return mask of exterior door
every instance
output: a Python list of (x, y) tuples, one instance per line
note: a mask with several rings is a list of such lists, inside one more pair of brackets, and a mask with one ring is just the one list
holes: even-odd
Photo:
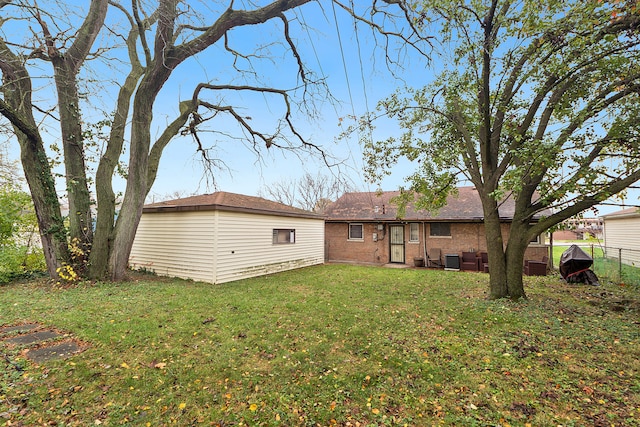
[(390, 263), (405, 263), (405, 254), (404, 231), (404, 225), (390, 225)]

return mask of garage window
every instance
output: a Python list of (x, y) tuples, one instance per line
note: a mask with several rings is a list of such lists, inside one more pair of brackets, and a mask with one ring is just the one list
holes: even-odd
[(295, 229), (273, 229), (273, 244), (291, 244), (295, 243)]

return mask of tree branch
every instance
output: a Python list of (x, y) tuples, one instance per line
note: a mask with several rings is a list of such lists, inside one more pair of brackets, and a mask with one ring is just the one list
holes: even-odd
[(281, 12), (278, 16), (284, 25), (284, 29), (283, 33), (289, 47), (292, 53), (296, 60), (298, 67), (298, 73), (302, 82), (306, 82), (307, 80), (304, 65), (295, 45), (292, 40), (289, 33), (289, 23), (285, 16)]
[(91, 0), (90, 7), (86, 17), (78, 31), (75, 39), (73, 43), (65, 53), (65, 60), (71, 69), (77, 72), (87, 56), (99, 32), (102, 28), (107, 12), (109, 2), (106, 0)]
[[(421, 37), (419, 30), (415, 27), (408, 8), (405, 1), (401, 0), (382, 0), (387, 4), (397, 5), (402, 11), (406, 21), (411, 30), (410, 35), (405, 35), (399, 32), (390, 31), (386, 29), (372, 20), (365, 17), (355, 12), (353, 8), (348, 6), (337, 0), (333, 0), (333, 3), (337, 5), (359, 22), (361, 22), (386, 38), (394, 37), (398, 38), (414, 49), (420, 54), (426, 58), (430, 58), (429, 54), (424, 51), (419, 45), (420, 42), (425, 42), (431, 47), (430, 40), (434, 37)], [(374, 0), (371, 15), (373, 16), (378, 13), (387, 14), (379, 10), (375, 7), (376, 1)], [(385, 48), (386, 58), (388, 62), (394, 63), (395, 61), (391, 60)], [(412, 40), (412, 37), (416, 37), (418, 40)]]
[[(615, 181), (601, 187), (600, 190), (575, 202), (571, 205), (561, 210), (554, 213), (548, 217), (543, 219), (535, 226), (542, 232), (557, 224), (582, 212), (600, 203), (613, 195), (617, 194), (636, 182), (640, 180), (640, 169), (622, 179)], [(540, 204), (533, 204), (531, 210), (541, 211), (547, 207)]]
[(197, 108), (197, 104), (194, 104), (192, 100), (180, 102), (180, 114), (165, 128), (160, 136), (153, 145), (150, 150), (149, 159), (147, 179), (147, 190), (146, 194), (148, 194), (151, 189), (156, 177), (163, 150), (179, 132), (184, 126), (190, 116), (194, 113)]
[(312, 0), (277, 0), (265, 6), (257, 9), (247, 11), (243, 10), (232, 10), (233, 4), (224, 12), (220, 15), (214, 24), (209, 27), (203, 34), (190, 41), (175, 47), (167, 61), (166, 65), (171, 68), (175, 67), (179, 63), (191, 56), (202, 51), (216, 42), (229, 30), (236, 27), (259, 24), (281, 15), (282, 13), (310, 2)]
[(11, 124), (24, 133), (28, 140), (40, 140), (40, 135), (36, 127), (35, 128), (27, 121), (2, 99), (0, 99), (0, 114), (9, 120)]
[[(139, 15), (138, 6), (138, 0), (132, 0), (131, 5), (132, 3), (133, 22), (134, 20), (136, 26), (132, 25), (132, 32), (133, 28), (137, 28), (138, 32), (138, 36), (143, 50), (146, 61), (146, 65), (151, 64), (152, 60), (151, 53), (148, 44), (145, 31), (147, 23), (141, 20)], [(132, 46), (128, 44), (129, 48), (132, 49)]]

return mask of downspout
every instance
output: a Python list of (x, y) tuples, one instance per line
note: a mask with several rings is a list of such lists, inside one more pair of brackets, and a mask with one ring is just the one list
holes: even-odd
[(425, 267), (427, 264), (427, 256), (426, 237), (426, 225), (424, 221), (422, 222), (423, 232), (423, 257), (425, 261)]

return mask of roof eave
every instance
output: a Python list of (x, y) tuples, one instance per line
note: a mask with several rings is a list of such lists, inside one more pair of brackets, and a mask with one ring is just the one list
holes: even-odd
[(298, 212), (279, 211), (275, 210), (260, 209), (213, 204), (207, 205), (195, 205), (163, 206), (147, 207), (143, 208), (143, 213), (183, 212), (196, 211), (221, 211), (247, 213), (255, 214), (290, 217), (314, 219), (323, 220), (324, 216), (318, 214)]
[(604, 215), (600, 217), (604, 220), (606, 220), (625, 219), (634, 218), (640, 217), (640, 213), (636, 212), (632, 212), (630, 213), (620, 214), (616, 214)]
[[(337, 218), (325, 218), (325, 222), (455, 222), (459, 223), (478, 222), (483, 222), (485, 219), (476, 217), (472, 218)], [(509, 217), (508, 221), (512, 221)]]

